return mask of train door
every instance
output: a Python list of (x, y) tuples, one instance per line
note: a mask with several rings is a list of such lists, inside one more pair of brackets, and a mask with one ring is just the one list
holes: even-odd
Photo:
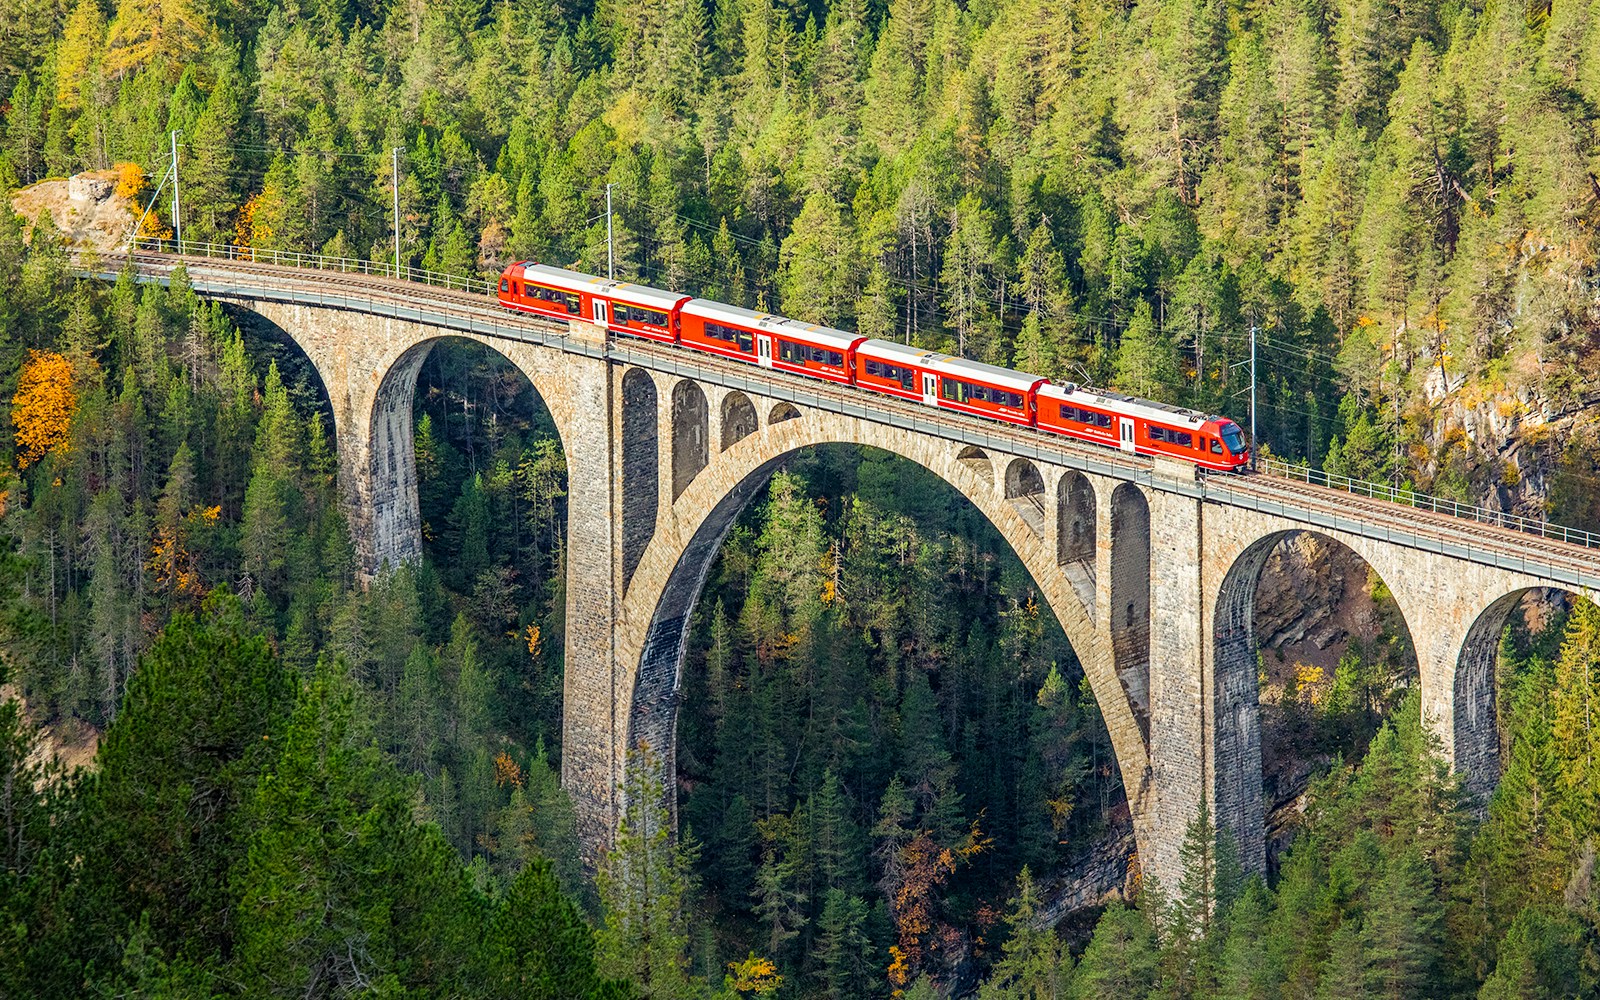
[(1124, 417), (1119, 417), (1120, 449), (1131, 453), (1135, 451), (1134, 433), (1135, 425), (1132, 419)]
[(598, 298), (593, 298), (592, 303), (594, 323), (604, 328), (608, 328), (608, 304), (605, 300)]
[(755, 337), (758, 357), (758, 362), (761, 366), (770, 368), (772, 364), (772, 338), (765, 334), (757, 333)]
[(938, 405), (937, 395), (938, 385), (938, 375), (931, 373), (922, 373), (922, 389), (923, 401), (930, 405)]

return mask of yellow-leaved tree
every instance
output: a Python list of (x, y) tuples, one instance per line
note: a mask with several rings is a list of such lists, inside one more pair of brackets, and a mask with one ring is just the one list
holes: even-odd
[(79, 0), (65, 24), (63, 36), (56, 57), (56, 105), (65, 110), (79, 110), (83, 105), (83, 89), (89, 82), (91, 65), (104, 53), (108, 26), (99, 0)]
[(150, 64), (166, 66), (172, 78), (176, 79), (182, 67), (204, 48), (210, 30), (204, 17), (190, 0), (119, 0), (115, 16), (110, 25), (103, 64), (108, 75), (117, 80)]
[(19, 467), (26, 468), (54, 449), (65, 449), (69, 439), (71, 421), (78, 404), (71, 364), (62, 354), (32, 350), (20, 376), (18, 388), (12, 402), (12, 419), (15, 429)]

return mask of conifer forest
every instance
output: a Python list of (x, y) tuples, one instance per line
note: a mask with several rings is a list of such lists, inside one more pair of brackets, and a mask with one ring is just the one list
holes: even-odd
[[(1335, 473), (1600, 531), (1600, 1), (1542, 0), (0, 0), (0, 480), (0, 997), (606, 998), (610, 1000), (1562, 998), (1600, 995), (1600, 608), (1582, 596), (1548, 592), (1511, 615), (1494, 670), (1503, 775), (1487, 802), (1469, 796), (1422, 719), (1414, 651), (1375, 573), (1349, 586), (1378, 611), (1325, 666), (1296, 663), (1294, 644), (1260, 650), (1266, 762), (1280, 789), (1268, 875), (1247, 877), (1204, 806), (1188, 826), (1179, 885), (1140, 877), (1122, 775), (1080, 663), (1021, 562), (981, 513), (932, 472), (875, 449), (832, 444), (791, 455), (723, 543), (692, 621), (669, 788), (649, 747), (628, 766), (627, 814), (608, 854), (586, 864), (561, 770), (567, 465), (544, 401), (504, 357), (463, 339), (442, 343), (423, 362), (412, 407), (424, 558), (364, 583), (339, 499), (332, 409), (306, 355), (261, 317), (199, 297), (181, 271), (169, 287), (79, 278), (57, 222), (11, 211), (37, 183), (105, 170), (150, 237), (170, 236), (173, 149), (185, 240), (371, 259), (479, 279), (528, 258), (631, 280), (1248, 421), (1254, 336), (1258, 451)], [(1069, 908), (1072, 887), (1110, 868), (1114, 894)]]

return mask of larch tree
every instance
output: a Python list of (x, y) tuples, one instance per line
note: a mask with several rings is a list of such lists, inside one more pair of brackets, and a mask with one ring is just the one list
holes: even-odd
[(18, 466), (26, 468), (51, 452), (65, 447), (70, 442), (71, 424), (78, 403), (73, 369), (69, 361), (61, 354), (31, 350), (18, 380), (17, 390), (11, 402), (11, 418), (15, 428)]

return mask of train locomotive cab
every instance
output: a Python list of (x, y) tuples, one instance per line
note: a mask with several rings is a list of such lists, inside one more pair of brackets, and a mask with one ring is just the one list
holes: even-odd
[(1245, 445), (1242, 432), (1236, 423), (1224, 417), (1212, 417), (1202, 429), (1207, 439), (1207, 448), (1211, 458), (1219, 460), (1220, 465), (1208, 465), (1208, 467), (1237, 472), (1247, 470), (1251, 458), (1249, 448)]
[(927, 362), (925, 369), (937, 377), (937, 398), (932, 402), (941, 408), (979, 415), (1016, 424), (1032, 425), (1035, 392), (1048, 381), (1042, 377), (964, 359), (937, 356)]
[(510, 309), (558, 319), (587, 321), (612, 331), (671, 343), (676, 341), (676, 314), (680, 305), (689, 300), (688, 296), (634, 284), (596, 277), (531, 262), (510, 265), (501, 275), (498, 293), (500, 303)]

